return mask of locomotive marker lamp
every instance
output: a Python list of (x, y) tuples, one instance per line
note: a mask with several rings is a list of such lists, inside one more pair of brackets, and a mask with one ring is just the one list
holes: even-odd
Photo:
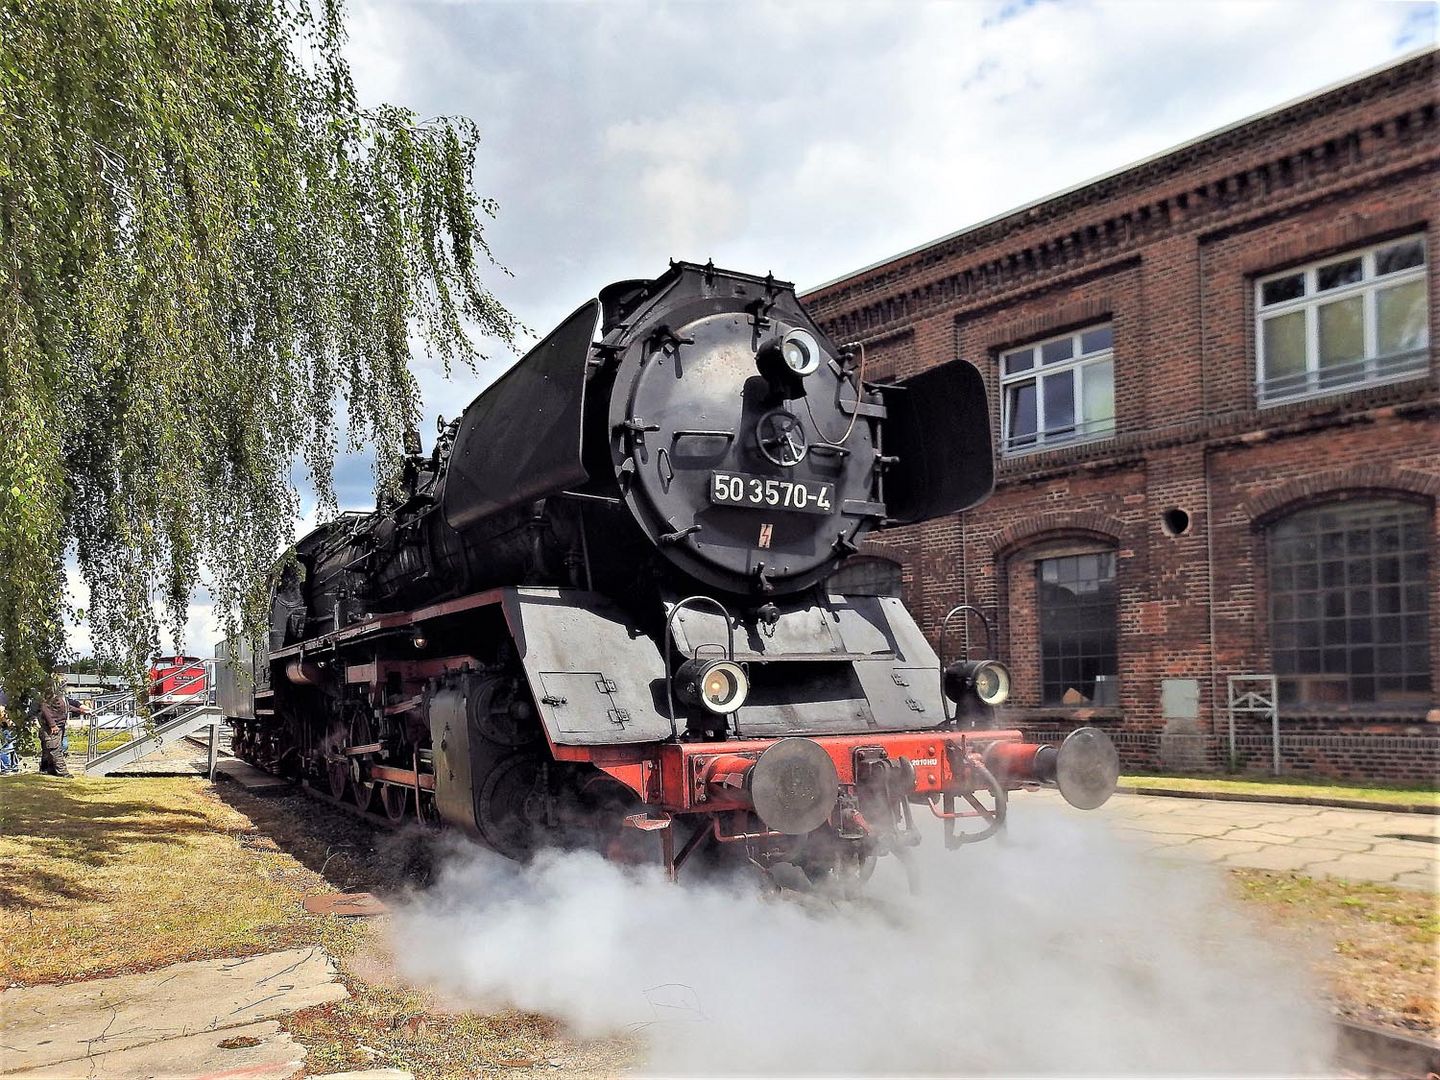
[(819, 370), (824, 355), (816, 338), (805, 329), (791, 329), (761, 345), (757, 355), (757, 367), (776, 393), (787, 400), (805, 396), (804, 380)]
[(988, 654), (993, 656), (996, 650), (993, 628), (982, 610), (972, 604), (960, 604), (950, 609), (942, 622), (938, 653), (942, 709), (945, 715), (944, 724), (952, 724), (958, 717), (950, 708), (950, 701), (963, 707), (966, 703), (965, 691), (973, 690), (981, 703), (987, 706), (999, 705), (1009, 698), (1011, 682), (1008, 669), (997, 661), (989, 660), (977, 663), (966, 660), (954, 664), (948, 663), (946, 647), (952, 619), (958, 615), (977, 614), (985, 628)]
[[(718, 600), (704, 595), (693, 595), (676, 602), (667, 619), (662, 646), (666, 664), (666, 691), (672, 738), (678, 736), (675, 702), (677, 696), (687, 704), (699, 704), (713, 714), (727, 716), (736, 713), (748, 695), (748, 678), (743, 667), (734, 660), (734, 623), (727, 608)], [(727, 640), (722, 657), (701, 658), (699, 653), (706, 643), (693, 647), (690, 656), (677, 671), (672, 669), (675, 619), (685, 610), (702, 604), (710, 605), (721, 615), (727, 630)], [(708, 643), (711, 648), (720, 648), (719, 643)]]
[(797, 329), (786, 334), (781, 342), (780, 348), (781, 356), (787, 368), (795, 375), (803, 378), (813, 374), (819, 367), (822, 354), (816, 339), (806, 331)]
[(960, 703), (967, 692), (973, 692), (983, 704), (994, 707), (1004, 703), (1009, 698), (1011, 690), (1011, 678), (1007, 668), (997, 660), (957, 661), (944, 669), (943, 683), (945, 694), (953, 702)]
[(685, 704), (702, 706), (711, 712), (723, 715), (731, 714), (740, 707), (748, 695), (748, 681), (742, 668), (736, 662), (724, 658), (694, 656), (680, 666), (674, 677), (676, 693)]

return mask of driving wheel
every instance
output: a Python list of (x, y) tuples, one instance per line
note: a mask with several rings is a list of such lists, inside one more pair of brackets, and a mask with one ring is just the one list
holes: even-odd
[(380, 785), (380, 801), (385, 814), (389, 821), (398, 823), (406, 817), (411, 794), (409, 789), (399, 785), (386, 783)]
[[(354, 801), (361, 810), (368, 810), (377, 784), (369, 778), (369, 768), (373, 754), (349, 755), (348, 767)], [(357, 710), (350, 722), (348, 746), (352, 748), (371, 744), (375, 741), (372, 721), (366, 712)]]

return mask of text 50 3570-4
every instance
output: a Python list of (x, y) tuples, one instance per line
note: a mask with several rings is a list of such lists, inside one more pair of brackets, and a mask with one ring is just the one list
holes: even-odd
[(709, 491), (710, 500), (713, 504), (746, 508), (790, 510), (824, 515), (833, 511), (834, 485), (830, 483), (797, 481), (772, 477), (762, 477), (749, 474), (714, 471), (711, 475)]

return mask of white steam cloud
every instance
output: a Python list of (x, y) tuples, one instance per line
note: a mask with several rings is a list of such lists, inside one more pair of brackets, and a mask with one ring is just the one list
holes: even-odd
[(1331, 1030), (1294, 957), (1279, 953), (1233, 906), (1216, 871), (1157, 864), (1110, 835), (1102, 821), (1050, 807), (1016, 805), (1009, 836), (952, 852), (930, 835), (921, 849), (923, 894), (911, 897), (893, 860), (884, 860), (861, 901), (766, 898), (748, 881), (670, 886), (657, 871), (624, 868), (587, 854), (546, 853), (524, 868), (470, 846), (456, 845), (431, 889), (400, 908), (392, 924), (401, 975), (473, 1008), (512, 1007), (552, 1015), (582, 1036), (638, 1030), (648, 1045), (644, 1073), (722, 1075), (1191, 1075), (1299, 1076), (1333, 1074)]

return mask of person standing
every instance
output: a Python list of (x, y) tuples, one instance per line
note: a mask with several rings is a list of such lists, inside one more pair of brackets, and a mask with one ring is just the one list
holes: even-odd
[(16, 723), (8, 713), (8, 698), (4, 691), (0, 689), (0, 776), (19, 772), (19, 761), (16, 749), (17, 733)]
[(69, 715), (74, 714), (87, 714), (91, 711), (75, 698), (62, 694), (63, 676), (62, 672), (55, 672), (48, 688), (41, 696), (38, 713), (38, 720), (41, 749), (40, 772), (67, 778), (71, 776), (66, 755), (65, 739)]

